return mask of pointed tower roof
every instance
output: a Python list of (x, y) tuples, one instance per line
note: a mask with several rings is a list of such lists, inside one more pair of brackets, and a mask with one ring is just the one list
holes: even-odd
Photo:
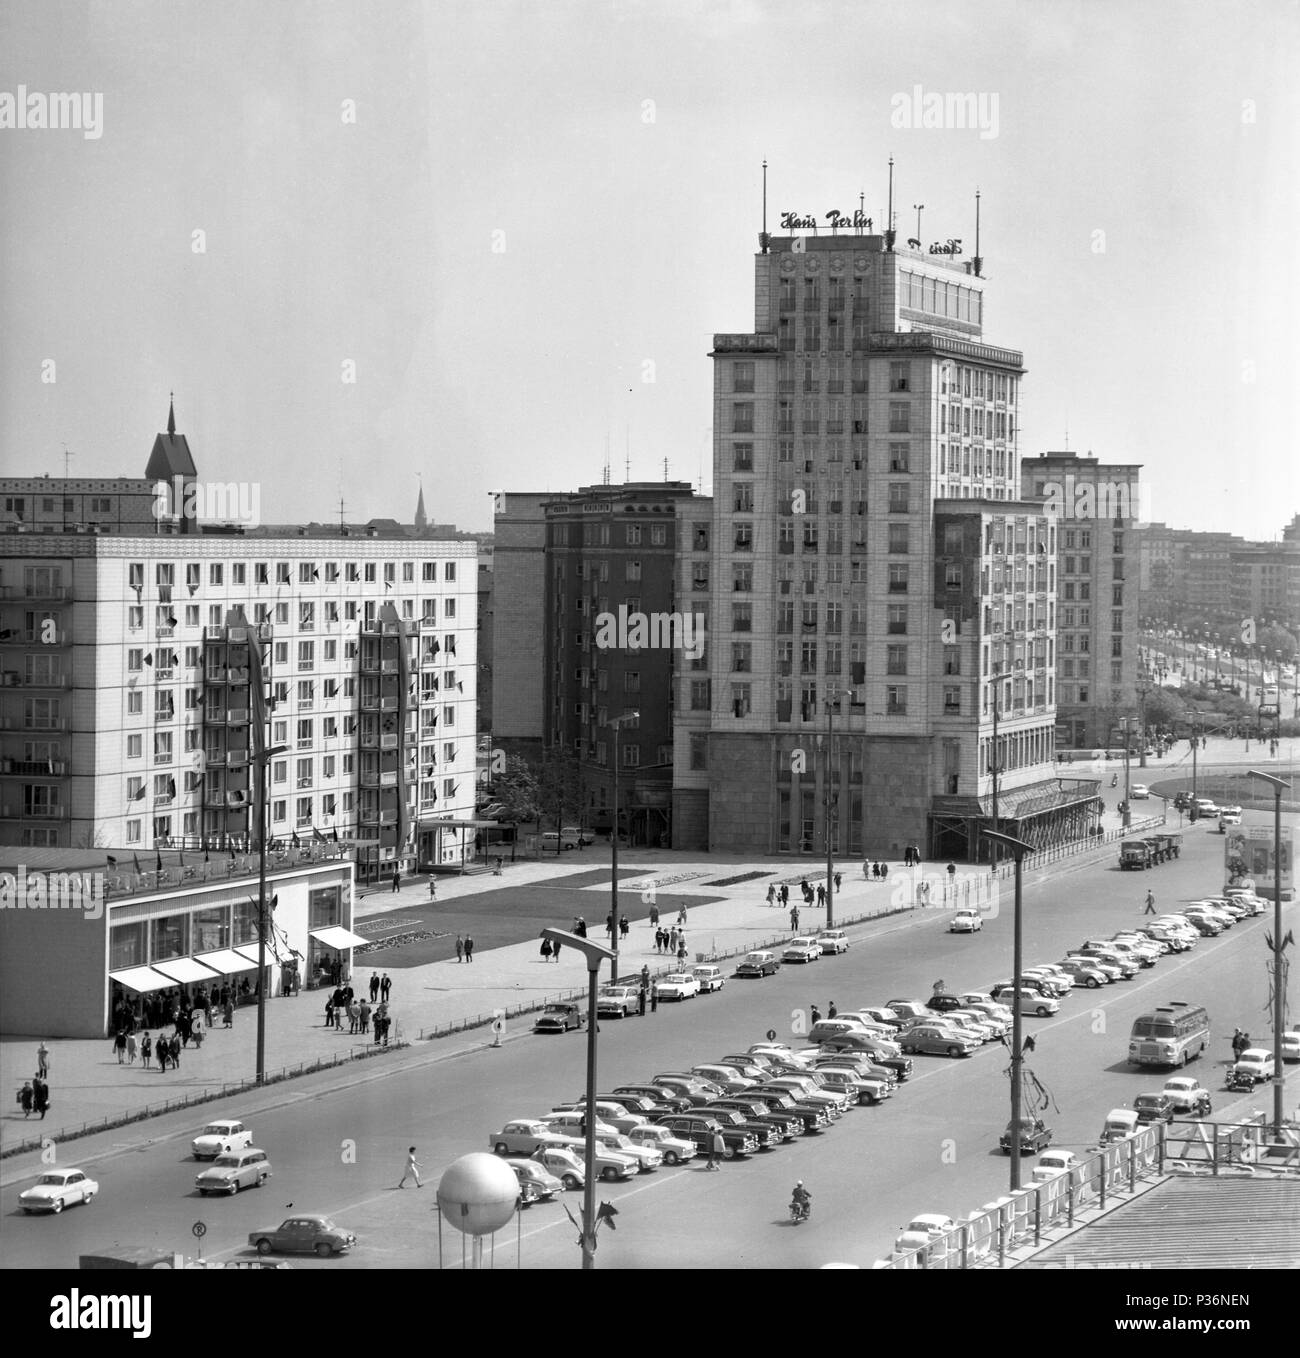
[(171, 481), (174, 476), (197, 477), (196, 468), (185, 437), (176, 433), (174, 410), (174, 393), (169, 402), (167, 432), (158, 434), (146, 468), (145, 477), (153, 481)]
[(417, 530), (422, 530), (427, 527), (427, 518), (423, 496), (422, 482), (421, 483), (418, 496), (414, 520), (414, 525)]

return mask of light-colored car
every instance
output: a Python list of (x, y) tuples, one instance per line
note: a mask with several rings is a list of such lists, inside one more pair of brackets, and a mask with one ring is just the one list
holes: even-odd
[[(641, 1125), (650, 1120), (646, 1114), (630, 1109), (620, 1101), (604, 1099), (598, 1097), (595, 1104), (597, 1118), (603, 1123), (612, 1127), (621, 1133), (626, 1134), (634, 1127)], [(567, 1104), (556, 1106), (551, 1112), (558, 1113), (576, 1111), (580, 1116), (586, 1105), (586, 1099), (582, 1098)]]
[(782, 961), (788, 963), (808, 963), (819, 959), (823, 955), (820, 945), (814, 937), (796, 937), (785, 947), (782, 953)]
[(703, 1064), (692, 1067), (690, 1073), (719, 1086), (726, 1094), (736, 1094), (760, 1082), (757, 1078), (744, 1076), (732, 1066), (720, 1064)]
[(1238, 806), (1221, 808), (1219, 816), (1219, 828), (1222, 832), (1229, 826), (1240, 826), (1242, 822), (1242, 808)]
[(1009, 1008), (993, 1001), (987, 1003), (979, 1002), (966, 1006), (971, 1012), (983, 1015), (1001, 1024), (1004, 1032), (1009, 1031), (1013, 1023), (1014, 1017)]
[(639, 1004), (639, 987), (629, 985), (605, 986), (599, 991), (597, 999), (597, 1017), (616, 1017), (623, 1018), (638, 1012)]
[(948, 933), (970, 933), (982, 930), (982, 918), (978, 911), (962, 909), (956, 912), (949, 924)]
[(537, 1201), (549, 1201), (564, 1190), (563, 1181), (538, 1162), (530, 1159), (511, 1158), (506, 1161), (515, 1174), (520, 1186), (520, 1204), (526, 1207)]
[(1199, 818), (1211, 817), (1217, 815), (1219, 811), (1217, 804), (1212, 799), (1206, 798), (1198, 798), (1193, 801)]
[(587, 829), (574, 826), (562, 827), (560, 834), (561, 840), (567, 848), (571, 846), (582, 847), (594, 844), (594, 835)]
[(1074, 978), (1077, 985), (1093, 988), (1099, 988), (1118, 979), (1119, 974), (1117, 968), (1112, 975), (1086, 959), (1067, 959), (1058, 965)]
[[(538, 1121), (549, 1127), (560, 1136), (580, 1139), (585, 1135), (586, 1115), (582, 1110), (576, 1108), (542, 1115)], [(596, 1132), (598, 1136), (614, 1136), (618, 1134), (618, 1128), (602, 1119), (598, 1112), (596, 1124)]]
[(207, 1124), (200, 1135), (191, 1142), (192, 1154), (195, 1159), (214, 1158), (218, 1155), (252, 1146), (253, 1134), (241, 1120), (214, 1120)]
[(559, 1179), (567, 1191), (584, 1188), (586, 1175), (584, 1160), (570, 1145), (551, 1145), (540, 1147), (530, 1157), (541, 1165), (550, 1173)]
[(274, 1252), (313, 1253), (322, 1258), (347, 1252), (356, 1242), (356, 1235), (340, 1227), (327, 1216), (317, 1215), (306, 1215), (285, 1219), (278, 1227), (262, 1229), (249, 1233), (248, 1242), (255, 1247), (261, 1256)]
[(885, 1027), (896, 1029), (902, 1025), (902, 1019), (890, 1008), (883, 1006), (869, 1006), (854, 1011), (857, 1016), (867, 1020), (873, 1021)]
[(504, 1156), (532, 1156), (542, 1147), (563, 1145), (567, 1134), (562, 1133), (543, 1121), (535, 1119), (517, 1119), (505, 1123), (501, 1130), (488, 1136), (489, 1147), (498, 1154)]
[(1072, 974), (1054, 964), (1043, 964), (1025, 968), (1023, 974), (1027, 976), (1036, 975), (1056, 983), (1058, 998), (1062, 998), (1075, 986), (1076, 982)]
[(635, 1141), (625, 1134), (611, 1136), (598, 1134), (597, 1139), (598, 1148), (618, 1153), (634, 1160), (641, 1172), (650, 1172), (659, 1168), (665, 1158), (658, 1148), (639, 1141)]
[(892, 1095), (893, 1081), (863, 1075), (853, 1070), (819, 1065), (813, 1075), (825, 1089), (843, 1093), (856, 1102), (874, 1104), (879, 1103)]
[(721, 989), (725, 983), (725, 978), (721, 968), (710, 964), (699, 964), (691, 968), (691, 973), (695, 978), (699, 987), (699, 994), (710, 993)]
[[(1022, 1015), (1048, 1016), (1057, 1013), (1060, 1008), (1060, 1000), (1054, 996), (1038, 993), (1028, 989), (1022, 989), (1020, 996), (1020, 1011)], [(1014, 1003), (1014, 990), (1008, 989), (999, 994), (998, 1001), (1009, 1007)]]
[(683, 972), (672, 973), (660, 979), (657, 983), (657, 990), (660, 1001), (669, 1000), (681, 1001), (699, 994), (699, 983), (693, 974)]
[(886, 1007), (893, 1011), (898, 1018), (904, 1021), (915, 1018), (929, 1018), (933, 1016), (925, 1002), (920, 1000), (892, 999), (887, 1002)]
[(981, 1044), (978, 1038), (958, 1032), (951, 1028), (932, 1023), (920, 1023), (901, 1034), (900, 1047), (904, 1053), (945, 1055), (951, 1057), (970, 1056)]
[(1071, 1170), (1081, 1163), (1074, 1152), (1066, 1150), (1048, 1150), (1043, 1153), (1031, 1172), (1031, 1182), (1036, 1183), (1045, 1182)]
[(916, 1216), (903, 1228), (894, 1244), (894, 1257), (907, 1256), (920, 1249), (926, 1249), (926, 1261), (930, 1266), (946, 1258), (947, 1252), (946, 1236), (957, 1228), (957, 1223), (951, 1217), (936, 1213), (927, 1213)]
[(1204, 1088), (1195, 1076), (1179, 1075), (1168, 1078), (1162, 1088), (1162, 1092), (1169, 1098), (1177, 1112), (1202, 1116), (1212, 1111), (1212, 1100), (1210, 1092)]
[(667, 1164), (673, 1166), (695, 1157), (696, 1151), (694, 1143), (673, 1136), (669, 1129), (655, 1124), (644, 1124), (626, 1134), (632, 1142), (658, 1150)]
[(42, 1212), (59, 1213), (67, 1206), (91, 1202), (99, 1190), (99, 1184), (87, 1176), (82, 1170), (74, 1168), (56, 1168), (45, 1171), (33, 1186), (19, 1195), (19, 1206), (24, 1213), (32, 1214)]
[(845, 931), (837, 929), (821, 931), (816, 937), (823, 953), (836, 954), (846, 952), (850, 945)]
[(990, 1031), (990, 1040), (1003, 1037), (1009, 1032), (1012, 1022), (1011, 1018), (993, 1014), (971, 1007), (949, 1012), (949, 1016), (978, 1023)]
[(1149, 787), (1145, 784), (1141, 783), (1131, 783), (1129, 791), (1129, 796), (1130, 800), (1142, 800), (1149, 799), (1151, 795)]
[(243, 1187), (261, 1187), (273, 1172), (265, 1151), (250, 1146), (238, 1150), (218, 1155), (211, 1165), (196, 1176), (195, 1184), (201, 1196), (223, 1193), (233, 1196)]
[(1275, 1061), (1273, 1053), (1262, 1048), (1246, 1048), (1230, 1069), (1230, 1077), (1247, 1077), (1257, 1084), (1271, 1080), (1275, 1073)]
[(1103, 1145), (1126, 1139), (1136, 1134), (1142, 1127), (1136, 1112), (1130, 1109), (1118, 1108), (1110, 1111), (1105, 1120), (1099, 1141)]

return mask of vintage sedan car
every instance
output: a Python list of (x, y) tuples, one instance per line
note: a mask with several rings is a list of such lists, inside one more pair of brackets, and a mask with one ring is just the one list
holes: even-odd
[(1210, 1092), (1201, 1086), (1197, 1078), (1193, 1076), (1181, 1075), (1169, 1078), (1160, 1091), (1169, 1099), (1176, 1112), (1199, 1117), (1209, 1114), (1212, 1110), (1212, 1100)]
[(55, 1168), (44, 1171), (33, 1186), (19, 1195), (19, 1206), (24, 1213), (33, 1214), (42, 1212), (61, 1213), (64, 1207), (92, 1201), (99, 1190), (99, 1184), (87, 1176), (82, 1170), (74, 1168)]
[(819, 1065), (813, 1074), (827, 1091), (843, 1093), (860, 1104), (879, 1104), (892, 1095), (893, 1081), (889, 1079), (878, 1079), (862, 1075), (855, 1071)]
[(1225, 832), (1228, 826), (1240, 826), (1242, 822), (1242, 808), (1238, 806), (1222, 807), (1219, 816), (1219, 828), (1221, 832)]
[(934, 993), (925, 1003), (925, 1008), (933, 1013), (942, 1013), (949, 1010), (956, 1010), (965, 1007), (960, 997), (947, 991)]
[(264, 1150), (248, 1147), (217, 1156), (211, 1166), (196, 1175), (195, 1185), (201, 1196), (223, 1193), (233, 1196), (243, 1187), (261, 1187), (272, 1174), (271, 1165)]
[(1229, 1079), (1248, 1079), (1255, 1084), (1263, 1083), (1272, 1079), (1275, 1073), (1275, 1062), (1273, 1053), (1262, 1048), (1246, 1048), (1237, 1060), (1229, 1069)]
[(725, 978), (720, 967), (709, 964), (698, 964), (691, 969), (691, 973), (696, 979), (701, 994), (710, 993), (720, 990), (725, 985)]
[(674, 1136), (669, 1129), (654, 1123), (647, 1123), (637, 1127), (626, 1135), (633, 1143), (658, 1150), (666, 1163), (670, 1166), (674, 1166), (692, 1158), (696, 1155), (696, 1147), (692, 1142)]
[(639, 987), (629, 985), (605, 986), (599, 991), (597, 999), (597, 1017), (616, 1017), (623, 1018), (638, 1011), (639, 1003)]
[(500, 1131), (488, 1135), (488, 1146), (499, 1155), (532, 1156), (539, 1148), (564, 1144), (567, 1133), (558, 1130), (549, 1124), (538, 1119), (518, 1119), (506, 1122)]
[(1136, 1095), (1133, 1101), (1133, 1107), (1138, 1116), (1139, 1122), (1143, 1124), (1155, 1122), (1171, 1122), (1174, 1118), (1177, 1110), (1168, 1095), (1162, 1092), (1152, 1092)]
[(616, 1100), (622, 1101), (625, 1095), (638, 1097), (644, 1102), (652, 1104), (652, 1108), (641, 1106), (635, 1109), (625, 1103), (630, 1111), (638, 1111), (650, 1116), (660, 1112), (671, 1112), (688, 1111), (693, 1102), (685, 1096), (658, 1085), (648, 1083), (641, 1085), (618, 1086), (611, 1093)]
[(884, 1006), (869, 1006), (853, 1011), (860, 1017), (871, 1020), (885, 1027), (897, 1029), (902, 1026), (903, 1020), (894, 1010)]
[(562, 828), (560, 832), (561, 838), (567, 847), (575, 843), (580, 847), (592, 846), (595, 842), (594, 833), (583, 827), (569, 826)]
[(506, 1161), (516, 1175), (520, 1189), (520, 1206), (527, 1207), (538, 1201), (549, 1201), (564, 1190), (563, 1181), (539, 1162), (529, 1159), (511, 1158)]
[(793, 1115), (802, 1119), (805, 1134), (815, 1134), (831, 1124), (833, 1120), (830, 1111), (823, 1105), (806, 1102), (787, 1091), (761, 1086), (748, 1092), (748, 1100), (765, 1106), (769, 1111)]
[(718, 1086), (727, 1094), (737, 1094), (759, 1082), (761, 1075), (751, 1076), (744, 1076), (732, 1066), (724, 1064), (701, 1064), (691, 1068), (691, 1073)]
[(989, 1032), (988, 1040), (995, 1040), (1004, 1036), (1009, 1032), (1012, 1022), (1010, 1018), (971, 1007), (949, 1012), (951, 1017), (980, 1024)]
[(764, 978), (774, 974), (779, 970), (780, 962), (775, 953), (763, 950), (750, 952), (738, 966), (734, 974), (737, 978)]
[(822, 930), (816, 937), (823, 953), (832, 954), (839, 954), (847, 951), (850, 945), (845, 931), (837, 929)]
[(624, 1133), (602, 1134), (598, 1131), (597, 1138), (598, 1153), (603, 1150), (617, 1153), (632, 1159), (641, 1173), (651, 1172), (659, 1168), (664, 1162), (664, 1156), (655, 1146), (634, 1140)]
[(193, 1158), (197, 1159), (214, 1158), (221, 1154), (251, 1146), (253, 1139), (252, 1131), (240, 1120), (214, 1120), (207, 1124), (200, 1135), (193, 1139), (191, 1146)]
[(845, 1016), (838, 1016), (833, 1019), (819, 1019), (809, 1030), (808, 1041), (817, 1044), (835, 1039), (844, 1035), (856, 1033), (866, 1035), (873, 1034), (878, 1037), (884, 1036), (881, 1031), (867, 1028), (855, 1019)]
[(803, 1117), (791, 1110), (772, 1110), (760, 1099), (738, 1095), (718, 1100), (702, 1109), (705, 1114), (725, 1111), (739, 1114), (746, 1124), (763, 1126), (769, 1129), (772, 1143), (791, 1140), (805, 1133)]
[(657, 981), (658, 996), (661, 1001), (672, 1000), (681, 1001), (699, 994), (699, 983), (693, 974), (686, 972), (671, 973)]
[(1288, 1063), (1300, 1061), (1300, 1031), (1284, 1031), (1281, 1035), (1281, 1053), (1283, 1062)]
[(1150, 789), (1146, 784), (1140, 783), (1131, 783), (1129, 791), (1129, 796), (1130, 800), (1143, 800), (1150, 799)]
[(248, 1241), (261, 1256), (277, 1252), (286, 1253), (313, 1253), (323, 1258), (348, 1252), (356, 1242), (356, 1235), (336, 1225), (330, 1217), (322, 1215), (298, 1215), (284, 1220), (278, 1227), (249, 1232)]
[(834, 1118), (840, 1117), (851, 1104), (848, 1095), (823, 1088), (807, 1075), (784, 1075), (775, 1078), (759, 1088), (763, 1090), (779, 1090), (789, 1094), (799, 1102), (825, 1106)]
[(571, 1144), (538, 1147), (530, 1158), (542, 1166), (546, 1171), (559, 1179), (566, 1190), (582, 1189), (585, 1185), (586, 1173), (584, 1161)]
[[(602, 1132), (598, 1127), (593, 1168), (594, 1177), (603, 1180), (624, 1180), (632, 1177), (641, 1169), (642, 1157), (610, 1147), (607, 1142), (616, 1140), (619, 1134), (611, 1129)], [(585, 1141), (579, 1137), (569, 1137), (567, 1148), (585, 1165)], [(551, 1153), (551, 1149), (543, 1149), (535, 1154), (534, 1158), (551, 1168), (547, 1158)], [(563, 1180), (565, 1176), (558, 1168), (552, 1168), (551, 1172), (555, 1173)]]
[(958, 1223), (946, 1215), (935, 1213), (926, 1213), (913, 1218), (902, 1230), (895, 1242), (893, 1255), (895, 1259), (913, 1254), (919, 1250), (925, 1250), (924, 1261), (930, 1266), (945, 1259), (947, 1255), (947, 1235), (956, 1230)]
[[(562, 1111), (555, 1111), (543, 1115), (537, 1120), (549, 1127), (559, 1136), (570, 1139), (585, 1137), (587, 1119), (583, 1109), (570, 1109)], [(598, 1112), (596, 1122), (596, 1136), (617, 1135), (619, 1129), (611, 1123), (604, 1121)]]
[(533, 1025), (534, 1033), (555, 1032), (566, 1032), (572, 1029), (582, 1030), (583, 1024), (583, 1015), (581, 1006), (574, 1003), (555, 1002), (545, 1006)]
[[(1038, 992), (1027, 986), (1022, 986), (1020, 998), (1020, 1013), (1045, 1017), (1054, 1014), (1060, 1009), (1060, 1000), (1054, 996)], [(994, 993), (999, 1003), (1009, 1007), (1014, 1003), (1014, 989), (1009, 982), (994, 988)]]
[(741, 1077), (756, 1083), (767, 1077), (773, 1070), (771, 1063), (756, 1058), (748, 1054), (743, 1055), (731, 1055), (721, 1058), (717, 1064), (733, 1070)]
[(726, 1127), (715, 1117), (697, 1111), (690, 1114), (676, 1114), (659, 1117), (658, 1122), (676, 1136), (691, 1141), (700, 1152), (707, 1154), (710, 1149), (713, 1135), (718, 1132), (722, 1134), (728, 1157), (755, 1154), (759, 1148), (759, 1140), (748, 1128)]
[[(598, 1097), (595, 1104), (597, 1118), (620, 1133), (627, 1134), (632, 1128), (649, 1120), (649, 1113), (641, 1109), (634, 1110), (629, 1108), (621, 1100), (606, 1099)], [(580, 1098), (569, 1103), (555, 1106), (551, 1113), (568, 1113), (577, 1112), (580, 1117), (587, 1104), (585, 1098)]]
[(724, 1091), (713, 1083), (687, 1073), (669, 1073), (658, 1074), (653, 1078), (652, 1083), (664, 1089), (676, 1097), (688, 1099), (693, 1109), (722, 1095)]
[(965, 909), (957, 911), (949, 923), (948, 932), (953, 933), (972, 933), (982, 930), (982, 917), (978, 911)]
[(788, 963), (808, 963), (818, 960), (822, 955), (821, 947), (814, 937), (806, 936), (793, 938), (782, 952), (782, 961)]
[(771, 1150), (786, 1139), (782, 1129), (768, 1122), (747, 1117), (739, 1111), (718, 1101), (714, 1101), (698, 1110), (700, 1114), (715, 1119), (723, 1129), (725, 1141), (726, 1131), (747, 1132), (753, 1137), (761, 1150)]
[(1079, 1157), (1072, 1151), (1056, 1149), (1044, 1152), (1031, 1172), (1031, 1183), (1045, 1182), (1071, 1170), (1080, 1164)]
[(1057, 964), (1042, 964), (1024, 968), (1022, 974), (1029, 975), (1040, 975), (1049, 980), (1055, 980), (1058, 984), (1058, 997), (1063, 997), (1075, 986), (1076, 982), (1072, 974), (1064, 970)]
[[(1036, 1154), (1046, 1149), (1052, 1139), (1052, 1132), (1040, 1117), (1022, 1117), (1018, 1120), (1020, 1140), (1019, 1149), (1021, 1154)], [(1010, 1122), (1000, 1137), (1000, 1149), (1007, 1154), (1011, 1154), (1013, 1126)]]
[(970, 1055), (981, 1045), (979, 1039), (961, 1035), (948, 1028), (933, 1024), (922, 1023), (905, 1032), (900, 1041), (901, 1051), (911, 1054), (927, 1054), (942, 1055), (954, 1058)]
[[(1113, 984), (1124, 978), (1124, 968), (1116, 961), (1111, 961), (1097, 957), (1085, 957), (1078, 955), (1067, 955), (1058, 965), (1072, 975), (1078, 974), (1078, 970), (1082, 968), (1101, 975), (1103, 984)], [(1085, 978), (1085, 985), (1090, 984)]]

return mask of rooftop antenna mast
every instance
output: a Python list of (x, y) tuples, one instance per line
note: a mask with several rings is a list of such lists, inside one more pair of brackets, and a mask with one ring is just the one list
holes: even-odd
[(893, 252), (895, 238), (893, 200), (893, 177), (894, 161), (891, 155), (888, 162), (889, 168), (888, 209), (886, 222), (885, 239), (886, 251)]
[(975, 198), (976, 202), (975, 249), (973, 260), (973, 270), (976, 277), (980, 277), (983, 261), (980, 252), (980, 201), (981, 195), (977, 186)]
[(859, 219), (857, 223), (857, 234), (861, 236), (863, 228), (865, 216), (865, 192), (860, 190), (859, 201)]
[(63, 443), (64, 469), (64, 478), (68, 479), (70, 474), (69, 467), (69, 460), (76, 455), (68, 449), (66, 443)]
[(759, 240), (761, 253), (767, 253), (769, 249), (770, 239), (767, 228), (767, 162), (765, 158), (762, 163), (762, 227)]
[(608, 431), (605, 440), (605, 454), (603, 472), (602, 484), (609, 486), (611, 479), (611, 463), (610, 440)]
[(666, 484), (669, 480), (669, 460), (666, 456), (663, 461), (664, 473), (664, 480)]

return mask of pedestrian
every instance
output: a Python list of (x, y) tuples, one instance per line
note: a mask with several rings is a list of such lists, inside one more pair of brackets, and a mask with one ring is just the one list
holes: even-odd
[(457, 934), (455, 946), (458, 962), (463, 962), (464, 958), (464, 947), (462, 935)]
[(155, 1054), (158, 1062), (158, 1066), (160, 1073), (165, 1073), (168, 1062), (169, 1048), (163, 1033), (160, 1031), (155, 1047)]
[(832, 999), (829, 1003), (828, 1008), (827, 1017), (833, 1019), (837, 1017), (837, 1007), (834, 1001)]
[(544, 963), (549, 963), (552, 955), (552, 949), (550, 939), (544, 937), (541, 944), (540, 953)]
[(768, 885), (766, 896), (766, 904), (770, 907), (775, 904), (776, 896), (776, 887), (774, 883)]
[(612, 940), (615, 926), (613, 912), (607, 912), (605, 924), (605, 932), (610, 934)]
[(125, 1060), (126, 1044), (126, 1039), (124, 1031), (119, 1028), (116, 1033), (113, 1042), (113, 1048), (116, 1053), (118, 1064), (123, 1064)]
[[(391, 979), (386, 972), (381, 977), (380, 993), (382, 1001), (386, 1004), (388, 1002), (392, 985)], [(466, 948), (467, 954), (471, 942), (466, 938)]]
[(657, 1012), (659, 1001), (657, 986), (657, 982), (652, 981), (650, 991), (650, 1005), (652, 1014)]
[(397, 1188), (402, 1189), (408, 1176), (414, 1177), (417, 1187), (423, 1188), (422, 1181), (420, 1177), (420, 1171), (422, 1167), (416, 1158), (416, 1146), (409, 1146), (407, 1162)]
[(837, 870), (833, 875), (834, 886), (836, 891), (839, 891), (841, 886), (841, 873)]
[(228, 1029), (233, 1027), (234, 1008), (233, 1001), (228, 998), (225, 1002), (223, 1008), (223, 1026)]
[(640, 984), (643, 989), (648, 989), (651, 979), (648, 965), (643, 965), (640, 975)]
[(807, 899), (810, 888), (809, 884), (806, 878), (801, 879), (800, 886), (801, 893), (805, 900)]
[(675, 924), (669, 931), (667, 944), (669, 955), (675, 955), (676, 951), (678, 930)]
[(23, 1110), (25, 1119), (29, 1117), (33, 1109), (34, 1095), (33, 1087), (30, 1081), (26, 1081), (19, 1094), (18, 1101)]
[(436, 879), (431, 876), (428, 884), (430, 901), (436, 901)]
[(557, 964), (559, 961), (561, 948), (561, 944), (559, 940), (553, 940), (552, 953), (553, 959)]
[(358, 1006), (355, 1001), (350, 1001), (347, 1006), (347, 1010), (349, 1021), (349, 1031), (350, 1035), (356, 1035), (359, 1030), (360, 1022), (360, 1011)]
[(686, 962), (688, 950), (684, 934), (679, 937), (678, 951), (677, 954), (679, 965), (684, 966)]
[(715, 1130), (712, 1134), (709, 1141), (709, 1156), (706, 1168), (711, 1171), (716, 1170), (718, 1166), (717, 1162), (725, 1156), (725, 1142), (721, 1131)]
[(41, 1079), (47, 1079), (49, 1074), (49, 1051), (43, 1039), (37, 1048), (38, 1068), (38, 1073)]
[(372, 1007), (364, 998), (358, 1006), (360, 1029), (361, 1034), (367, 1034), (369, 1031), (370, 1020), (372, 1012)]
[(799, 911), (797, 906), (790, 908), (790, 928), (797, 933), (799, 921)]
[(41, 1120), (44, 1120), (49, 1104), (49, 1093), (48, 1086), (44, 1079), (38, 1076), (33, 1081), (33, 1106), (35, 1111), (39, 1112)]
[(327, 1029), (334, 1027), (334, 1016), (335, 1004), (332, 994), (327, 997), (325, 1004), (325, 1017)]
[(811, 1021), (814, 1025), (820, 1021), (822, 1017), (822, 1015), (815, 1003), (811, 1007), (810, 1013), (811, 1015)]
[(947, 871), (950, 883), (952, 883), (955, 879), (957, 869), (955, 863), (950, 861), (947, 865)]
[(871, 870), (873, 866), (869, 861), (864, 859), (862, 867), (864, 880), (869, 880), (871, 875)]
[(575, 932), (579, 938), (587, 938), (587, 927), (585, 918), (580, 916), (577, 921)]
[(620, 938), (625, 940), (628, 936), (630, 928), (630, 923), (626, 914), (621, 916), (619, 926)]
[(179, 1036), (174, 1033), (170, 1041), (169, 1048), (169, 1055), (174, 1068), (179, 1069), (179, 1061), (182, 1045)]
[(638, 989), (638, 1016), (645, 1017), (646, 1010), (647, 992), (647, 988), (644, 981)]
[(649, 912), (649, 922), (651, 927), (658, 927), (660, 915), (657, 904), (651, 904)]
[(137, 1054), (137, 1039), (134, 1032), (128, 1032), (126, 1039), (127, 1064), (134, 1065)]
[(1144, 914), (1155, 914), (1155, 899), (1153, 891), (1149, 889), (1146, 895), (1145, 902), (1145, 907)]
[(380, 981), (378, 972), (373, 972), (369, 982), (369, 996), (372, 1006), (378, 999)]
[(399, 892), (400, 883), (400, 874), (399, 869), (395, 866), (393, 870), (391, 882), (392, 882), (391, 889), (393, 893)]
[(146, 1031), (141, 1038), (140, 1049), (143, 1068), (149, 1068), (152, 1054), (152, 1041), (149, 1033)]
[(687, 922), (687, 914), (686, 907), (684, 905), (680, 908), (677, 920), (678, 927), (684, 927)]
[[(464, 940), (465, 958), (467, 963), (472, 962), (474, 943), (472, 937), (467, 933)], [(384, 995), (385, 1000), (389, 997), (386, 989)]]
[(819, 883), (816, 889), (816, 898), (818, 908), (824, 908), (826, 901), (826, 889), (824, 885)]

